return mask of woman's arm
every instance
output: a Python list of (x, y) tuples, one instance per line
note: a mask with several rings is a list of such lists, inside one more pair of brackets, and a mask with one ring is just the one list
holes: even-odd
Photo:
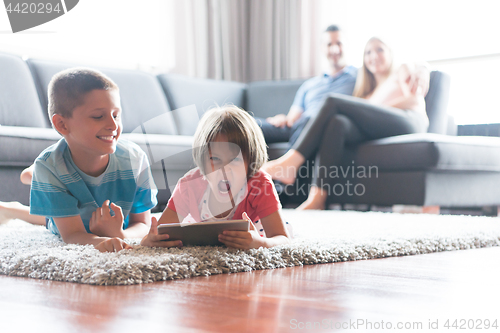
[(420, 62), (409, 65), (409, 68), (411, 68), (410, 75), (409, 85), (411, 93), (416, 93), (418, 89), (420, 89), (424, 98), (429, 90), (430, 76), (430, 68), (428, 63), (424, 62)]
[(398, 70), (398, 81), (402, 89), (405, 96), (417, 95), (421, 96), (425, 96), (428, 92), (430, 79), (430, 71), (426, 63), (421, 63), (417, 64), (402, 64)]
[(429, 85), (429, 72), (413, 64), (404, 64), (399, 67), (397, 74), (397, 84), (394, 89), (400, 89), (400, 94), (398, 94), (393, 98), (388, 100), (383, 104), (393, 107), (401, 109), (417, 110), (418, 109), (425, 109), (425, 104), (424, 97)]

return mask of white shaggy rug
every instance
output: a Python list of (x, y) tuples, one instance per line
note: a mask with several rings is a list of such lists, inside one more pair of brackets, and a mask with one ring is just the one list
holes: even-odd
[[(270, 269), (304, 265), (408, 255), (496, 246), (500, 246), (500, 218), (412, 214), (404, 215), (387, 213), (326, 211), (303, 212), (284, 209), (284, 217), (293, 225), (295, 237), (291, 245), (272, 248), (243, 251), (217, 247), (193, 247), (166, 249), (136, 246), (133, 250), (125, 250), (118, 253), (101, 253), (91, 246), (67, 245), (43, 227), (35, 226), (16, 220), (0, 226), (0, 274), (100, 285), (126, 285), (215, 274), (242, 272), (261, 269)], [(130, 242), (136, 244), (136, 239)]]

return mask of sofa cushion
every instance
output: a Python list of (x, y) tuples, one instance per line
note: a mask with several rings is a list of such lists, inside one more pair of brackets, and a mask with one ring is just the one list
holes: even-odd
[(34, 81), (27, 65), (20, 57), (0, 52), (0, 125), (6, 126), (50, 127), (40, 103)]
[(500, 138), (496, 137), (464, 136), (458, 137), (427, 133), (396, 136), (370, 141), (358, 147), (356, 161), (357, 165), (372, 166), (377, 166), (380, 171), (403, 171), (426, 170), (469, 171), (500, 171)]
[(0, 162), (0, 166), (11, 166), (26, 167), (32, 164), (36, 158), (44, 149), (58, 141), (61, 137), (56, 131), (51, 128), (19, 127), (18, 126), (0, 126), (0, 147), (2, 147), (2, 152)]
[(256, 81), (248, 84), (246, 110), (251, 113), (256, 117), (260, 117), (264, 118), (280, 114), (287, 114), (292, 104), (298, 89), (305, 80), (282, 80), (280, 81)]
[[(154, 122), (155, 126), (149, 127), (150, 133), (173, 135), (177, 134), (174, 121), (170, 112), (170, 108), (159, 83), (155, 76), (139, 71), (103, 68), (95, 67), (113, 80), (118, 86), (120, 90), (121, 103), (123, 111), (123, 128), (124, 132), (132, 132), (143, 123), (160, 115), (164, 121), (160, 122)], [(48, 85), (53, 75), (62, 70), (73, 67), (82, 67), (82, 65), (34, 59), (29, 59), (28, 63), (32, 72), (38, 83), (37, 85), (43, 105), (46, 111), (48, 105), (47, 94)]]
[[(217, 105), (221, 106), (230, 103), (244, 109), (246, 84), (236, 82), (217, 80), (194, 78), (180, 75), (170, 74), (160, 74), (158, 77), (172, 109), (174, 118), (181, 135), (194, 135), (199, 118), (211, 107)], [(194, 104), (195, 112), (192, 107)]]

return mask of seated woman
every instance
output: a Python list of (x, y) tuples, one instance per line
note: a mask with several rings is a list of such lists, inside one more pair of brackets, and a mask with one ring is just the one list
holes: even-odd
[[(322, 107), (316, 116), (310, 120), (293, 146), (286, 154), (276, 160), (267, 162), (263, 167), (274, 179), (290, 185), (295, 181), (298, 169), (308, 158), (316, 156), (314, 177), (312, 186), (307, 200), (298, 207), (298, 209), (324, 209), (329, 192), (336, 179), (328, 178), (328, 168), (341, 163), (345, 144), (356, 144), (364, 141), (405, 134), (426, 132), (429, 122), (426, 112), (424, 99), (425, 91), (414, 81), (416, 66), (403, 65), (396, 69), (393, 63), (392, 53), (388, 46), (378, 38), (372, 37), (365, 46), (363, 66), (359, 71), (353, 97), (337, 94), (333, 94), (326, 98)], [(428, 87), (429, 74), (426, 68), (425, 82), (424, 86)]]

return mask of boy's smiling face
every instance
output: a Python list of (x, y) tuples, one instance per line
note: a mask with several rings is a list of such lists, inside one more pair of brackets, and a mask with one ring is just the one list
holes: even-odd
[(96, 89), (91, 91), (84, 96), (84, 103), (73, 110), (72, 117), (66, 118), (59, 115), (54, 115), (54, 117), (60, 117), (62, 120), (53, 119), (54, 124), (63, 122), (63, 129), (56, 128), (64, 137), (68, 143), (75, 163), (85, 172), (81, 167), (86, 167), (92, 163), (100, 164), (101, 169), (107, 165), (108, 155), (115, 152), (117, 141), (122, 131), (121, 110), (119, 93), (117, 89), (107, 90), (100, 90)]

